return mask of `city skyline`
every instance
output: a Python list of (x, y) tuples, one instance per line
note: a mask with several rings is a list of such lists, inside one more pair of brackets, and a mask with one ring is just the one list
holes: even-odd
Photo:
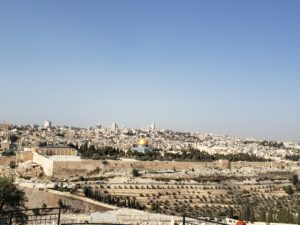
[(299, 84), (300, 67), (298, 61), (300, 54), (299, 1), (254, 1), (248, 2), (230, 1), (224, 2), (214, 1), (90, 1), (85, 3), (78, 1), (30, 1), (24, 2), (0, 1), (0, 24), (2, 28), (0, 38), (0, 94), (2, 98), (2, 106), (0, 112), (0, 120), (16, 124), (42, 124), (44, 120), (49, 119), (55, 124), (63, 124), (84, 127), (99, 124), (108, 125), (113, 122), (130, 127), (142, 127), (153, 122), (160, 128), (221, 134), (226, 134), (238, 137), (249, 137), (289, 141), (299, 141), (300, 126), (300, 107), (297, 101), (300, 95)]
[(274, 139), (266, 137), (246, 136), (232, 134), (226, 133), (219, 133), (211, 132), (199, 129), (198, 130), (180, 129), (175, 129), (164, 127), (157, 126), (157, 124), (152, 122), (151, 124), (142, 124), (133, 126), (129, 125), (120, 124), (115, 121), (108, 124), (99, 123), (95, 124), (91, 124), (87, 126), (78, 125), (74, 124), (67, 124), (63, 122), (52, 121), (50, 120), (46, 120), (42, 122), (41, 121), (37, 122), (27, 123), (26, 122), (22, 123), (12, 123), (9, 121), (4, 121), (0, 122), (0, 124), (3, 124), (15, 126), (37, 126), (40, 128), (61, 128), (63, 127), (79, 129), (100, 129), (116, 131), (116, 128), (121, 131), (136, 130), (149, 131), (159, 131), (163, 132), (167, 131), (176, 132), (190, 133), (199, 134), (203, 135), (204, 134), (223, 137), (227, 137), (225, 136), (241, 139), (251, 139), (263, 141), (264, 140), (270, 141), (298, 143), (300, 145), (300, 140), (292, 140)]

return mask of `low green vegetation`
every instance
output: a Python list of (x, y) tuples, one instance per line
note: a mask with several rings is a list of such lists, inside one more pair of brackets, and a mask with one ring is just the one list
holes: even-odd
[[(272, 223), (270, 222), (281, 223), (293, 223), (295, 224), (299, 222), (300, 204), (300, 193), (296, 189), (294, 185), (289, 185), (283, 178), (282, 183), (271, 184), (271, 180), (263, 180), (262, 184), (258, 180), (256, 184), (234, 184), (236, 181), (226, 182), (224, 179), (223, 184), (218, 183), (212, 184), (199, 183), (187, 184), (183, 181), (177, 181), (174, 183), (165, 182), (153, 184), (110, 184), (92, 185), (83, 187), (82, 191), (87, 197), (113, 205), (122, 206), (133, 208), (141, 208), (152, 212), (156, 212), (173, 215), (201, 216), (211, 218), (222, 218), (227, 217), (254, 222), (258, 221)], [(292, 179), (296, 181), (298, 179), (294, 177)]]
[(130, 156), (134, 157), (136, 159), (146, 161), (151, 160), (172, 161), (172, 160), (179, 161), (193, 161), (197, 162), (198, 161), (209, 162), (219, 160), (227, 160), (235, 162), (236, 161), (241, 161), (260, 162), (271, 161), (268, 159), (262, 158), (257, 156), (245, 153), (233, 154), (223, 155), (225, 154), (210, 154), (206, 152), (195, 149), (190, 149), (192, 150), (182, 150), (181, 153), (170, 153), (166, 152), (163, 157), (158, 151), (141, 153), (135, 152), (128, 152), (127, 155)]
[(119, 207), (125, 207), (137, 209), (144, 209), (144, 208), (138, 201), (137, 202), (135, 197), (127, 196), (119, 196), (109, 195), (107, 191), (103, 192), (103, 194), (98, 190), (96, 189), (95, 191), (92, 187), (88, 186), (84, 186), (83, 191), (84, 195), (89, 198), (97, 200), (108, 204), (115, 205)]
[(133, 168), (132, 171), (132, 176), (135, 177), (139, 176), (139, 171), (137, 169)]
[(5, 157), (14, 156), (16, 155), (15, 151), (11, 150), (6, 150), (2, 152), (2, 156), (7, 156)]
[(288, 195), (290, 195), (294, 194), (294, 191), (291, 185), (287, 185), (289, 186), (284, 186), (283, 189)]
[(25, 194), (22, 190), (18, 189), (16, 185), (14, 183), (14, 179), (12, 178), (0, 178), (0, 211), (5, 210), (18, 209), (25, 208), (25, 204), (27, 201)]
[(173, 161), (171, 160), (180, 161), (203, 161), (207, 162), (219, 160), (240, 161), (260, 162), (271, 161), (267, 159), (254, 155), (245, 153), (233, 154), (223, 155), (225, 154), (210, 154), (206, 152), (197, 149), (181, 150), (176, 153), (170, 153), (166, 152), (163, 157), (161, 154), (162, 150), (160, 149), (153, 149), (153, 151), (148, 151), (144, 153), (134, 152), (128, 150), (126, 154), (122, 150), (110, 146), (106, 146), (102, 148), (96, 148), (92, 145), (90, 146), (86, 143), (80, 147), (69, 143), (69, 147), (77, 149), (82, 158), (98, 160), (100, 159), (103, 160), (110, 159), (115, 160), (121, 157), (132, 157), (138, 160), (145, 161), (159, 160), (164, 161)]
[(286, 155), (285, 157), (287, 160), (296, 161), (300, 161), (300, 155)]
[(110, 159), (116, 160), (117, 159), (124, 156), (125, 154), (122, 150), (110, 146), (106, 146), (101, 148), (95, 148), (95, 146), (91, 145), (92, 146), (88, 146), (88, 143), (86, 143), (80, 147), (76, 146), (72, 144), (69, 144), (69, 147), (77, 149), (82, 158), (87, 159), (101, 160)]
[(18, 166), (16, 162), (15, 161), (11, 161), (9, 164), (9, 167), (12, 169), (14, 169)]

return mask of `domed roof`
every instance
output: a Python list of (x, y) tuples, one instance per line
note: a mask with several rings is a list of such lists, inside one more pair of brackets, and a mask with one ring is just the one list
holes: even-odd
[(236, 223), (236, 225), (246, 225), (246, 223), (244, 221), (240, 220), (239, 219)]
[(140, 145), (148, 146), (149, 143), (147, 139), (145, 138), (141, 138), (138, 143)]

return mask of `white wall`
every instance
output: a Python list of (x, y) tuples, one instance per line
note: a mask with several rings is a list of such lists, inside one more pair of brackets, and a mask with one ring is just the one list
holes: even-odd
[(35, 152), (33, 152), (33, 162), (34, 162), (42, 166), (43, 169), (45, 174), (48, 176), (52, 176), (53, 174), (53, 160), (50, 159)]

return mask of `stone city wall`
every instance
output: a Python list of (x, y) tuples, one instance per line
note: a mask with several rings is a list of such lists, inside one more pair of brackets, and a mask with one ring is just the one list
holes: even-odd
[(88, 172), (97, 168), (110, 170), (112, 169), (129, 170), (135, 168), (141, 170), (153, 170), (151, 169), (160, 170), (175, 170), (173, 169), (180, 170), (193, 169), (218, 168), (229, 168), (230, 164), (227, 160), (211, 162), (180, 162), (158, 161), (117, 161), (109, 160), (105, 161), (95, 160), (84, 160), (80, 161), (53, 161), (53, 176), (75, 175), (84, 175)]
[(289, 163), (281, 162), (252, 162), (244, 161), (241, 161), (237, 162), (231, 162), (231, 168), (238, 169), (245, 167), (258, 168), (256, 169), (266, 168), (281, 169), (285, 168), (289, 168), (291, 165)]
[(214, 168), (218, 168), (222, 169), (231, 168), (239, 169), (244, 167), (257, 168), (286, 168), (289, 166), (287, 163), (275, 162), (230, 162), (226, 160), (223, 160), (211, 162), (181, 162), (159, 161), (119, 161), (109, 160), (105, 161), (95, 160), (83, 160), (79, 161), (53, 161), (53, 176), (77, 175), (84, 175), (88, 172), (93, 170), (97, 168), (109, 170), (113, 169), (128, 170), (135, 168), (141, 170), (181, 170), (197, 169)]
[(217, 166), (217, 165), (207, 162), (183, 162), (163, 161), (116, 161), (108, 160), (110, 161), (106, 161), (106, 163), (102, 164), (104, 169), (130, 169), (134, 168), (142, 170), (152, 170), (150, 169), (159, 170), (173, 170), (174, 168), (179, 170), (184, 169), (193, 169), (191, 168), (198, 169), (204, 169), (204, 168)]
[(76, 156), (77, 154), (77, 150), (71, 148), (65, 147), (42, 147), (44, 148), (39, 148), (35, 149), (35, 151), (42, 155), (52, 156), (55, 155), (65, 155)]
[(30, 161), (33, 160), (33, 153), (30, 151), (23, 151), (25, 152), (17, 153), (16, 158), (17, 163), (22, 162)]
[(102, 168), (102, 162), (98, 160), (84, 160), (80, 161), (54, 161), (53, 164), (53, 176), (61, 176), (70, 175), (74, 176), (78, 175), (86, 175), (86, 173), (93, 170), (97, 168), (97, 167)]
[(287, 168), (291, 166), (289, 163), (283, 162), (252, 162), (244, 161), (234, 162), (230, 162), (227, 160), (222, 160), (210, 162), (186, 162), (164, 161), (117, 161), (109, 160), (107, 161), (101, 162), (99, 168), (104, 169), (129, 169), (134, 168), (144, 170), (142, 169), (152, 170), (150, 169), (161, 170), (173, 170), (174, 168), (179, 170), (192, 169), (203, 169), (207, 168), (210, 169), (214, 168), (227, 169), (237, 169), (245, 167), (256, 168), (279, 168), (277, 169)]
[(4, 157), (0, 159), (0, 165), (8, 165), (13, 161), (17, 162), (18, 163), (24, 162), (27, 161), (31, 161), (33, 157), (32, 152), (27, 151), (29, 152), (24, 152), (18, 153), (14, 156)]
[(6, 166), (10, 164), (10, 162), (15, 161), (16, 161), (16, 156), (10, 156), (8, 157), (4, 157), (0, 159), (0, 165), (5, 165)]
[(33, 157), (32, 161), (42, 166), (44, 171), (45, 175), (50, 176), (54, 175), (53, 174), (53, 160), (50, 159), (35, 152), (33, 152)]
[[(34, 162), (38, 163), (43, 167), (44, 171), (47, 176), (71, 176), (69, 175), (78, 176), (85, 175), (89, 172), (96, 169), (97, 167), (103, 170), (129, 170), (133, 168), (141, 170), (178, 170), (191, 170), (189, 169), (199, 170), (207, 168), (209, 169), (213, 168), (226, 169), (232, 168), (233, 169), (238, 169), (246, 167), (253, 168), (263, 169), (264, 168), (276, 168), (280, 169), (285, 168), (289, 168), (290, 165), (288, 163), (278, 162), (246, 162), (242, 161), (238, 162), (230, 162), (227, 160), (222, 160), (211, 162), (186, 162), (164, 161), (129, 161), (107, 160), (104, 161), (100, 160), (93, 160), (65, 161), (57, 160), (50, 159), (35, 152), (31, 153), (28, 152), (18, 156), (19, 160), (29, 160), (32, 158)], [(12, 156), (10, 159), (6, 159), (5, 163), (9, 164), (9, 162), (15, 160)]]
[(196, 169), (215, 168), (230, 168), (230, 164), (229, 161), (225, 160), (219, 160), (221, 161), (207, 162), (187, 162), (165, 161), (106, 161), (108, 162), (103, 165), (103, 168), (112, 169), (116, 168), (119, 169), (130, 169), (134, 168), (143, 170), (144, 169), (149, 170), (153, 169), (158, 170), (173, 170), (174, 168), (179, 170), (192, 169), (192, 168), (196, 170)]

